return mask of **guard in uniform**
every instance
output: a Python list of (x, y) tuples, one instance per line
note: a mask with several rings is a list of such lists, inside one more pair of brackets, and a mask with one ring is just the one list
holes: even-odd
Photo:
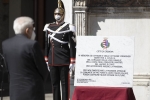
[(76, 47), (75, 30), (75, 26), (72, 25), (68, 23), (64, 22), (64, 19), (65, 11), (62, 7), (62, 1), (60, 0), (58, 0), (58, 8), (55, 9), (54, 13), (54, 17), (56, 20), (56, 22), (48, 24), (46, 24), (44, 28), (45, 34), (45, 60), (48, 64), (50, 69), (51, 83), (52, 81), (53, 100), (61, 100), (60, 89), (60, 83), (61, 81), (62, 99), (63, 100), (69, 100), (69, 91), (70, 87), (69, 80), (69, 67), (71, 71), (74, 67), (76, 51), (75, 45)]

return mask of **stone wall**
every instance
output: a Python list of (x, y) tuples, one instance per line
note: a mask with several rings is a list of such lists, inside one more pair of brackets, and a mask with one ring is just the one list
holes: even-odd
[(9, 18), (9, 4), (7, 3), (3, 3), (2, 0), (0, 0), (0, 53), (2, 53), (2, 41), (3, 41), (8, 38), (9, 26), (8, 28)]

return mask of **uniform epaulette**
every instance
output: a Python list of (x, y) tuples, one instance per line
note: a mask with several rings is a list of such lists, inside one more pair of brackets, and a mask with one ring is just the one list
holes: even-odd
[(48, 26), (49, 26), (49, 22), (48, 24), (45, 24), (43, 31), (46, 31)]
[(55, 25), (53, 26), (57, 25), (56, 22), (52, 22), (54, 23), (49, 23), (45, 24), (43, 31), (46, 31), (49, 26), (52, 26)]
[(75, 25), (71, 24), (69, 24), (69, 27), (71, 31), (75, 33), (76, 32), (76, 28)]

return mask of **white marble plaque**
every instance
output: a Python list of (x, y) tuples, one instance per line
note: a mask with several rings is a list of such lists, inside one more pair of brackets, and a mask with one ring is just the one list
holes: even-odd
[(77, 36), (77, 46), (76, 61), (75, 76), (75, 80), (74, 82), (75, 86), (99, 86), (118, 87), (132, 87), (133, 81), (133, 68), (134, 48), (134, 37), (120, 36)]

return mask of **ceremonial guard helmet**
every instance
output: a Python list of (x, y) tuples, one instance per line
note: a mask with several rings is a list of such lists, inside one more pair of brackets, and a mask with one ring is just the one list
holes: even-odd
[(54, 12), (54, 17), (55, 15), (56, 14), (60, 14), (61, 16), (61, 20), (64, 19), (65, 13), (65, 11), (62, 6), (62, 1), (60, 0), (58, 0), (58, 8), (56, 8)]

